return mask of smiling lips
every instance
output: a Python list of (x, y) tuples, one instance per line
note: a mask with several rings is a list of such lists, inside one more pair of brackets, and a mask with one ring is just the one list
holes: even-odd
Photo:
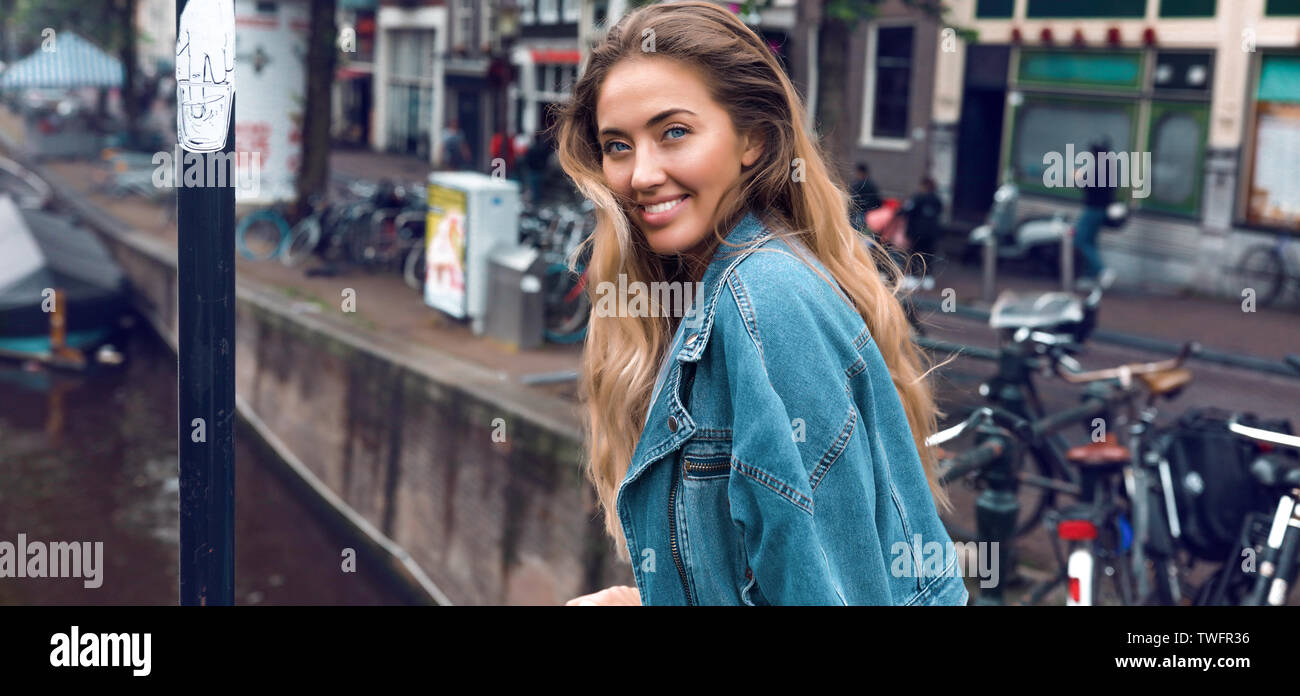
[(642, 204), (638, 206), (642, 219), (647, 223), (653, 225), (662, 225), (671, 220), (678, 210), (684, 200), (688, 198), (690, 194), (684, 194), (676, 198), (647, 206)]

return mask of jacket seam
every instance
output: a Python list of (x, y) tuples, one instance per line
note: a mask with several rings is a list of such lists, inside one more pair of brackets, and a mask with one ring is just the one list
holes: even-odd
[(835, 441), (819, 461), (810, 479), (811, 490), (815, 493), (817, 487), (828, 471), (831, 466), (841, 455), (846, 448), (855, 427), (857, 418), (855, 409), (850, 405), (847, 419)]
[(743, 323), (753, 342), (758, 352), (760, 360), (765, 372), (767, 371), (763, 346), (758, 331), (756, 314), (737, 272), (728, 277), (727, 284), (735, 301)]
[(932, 578), (907, 602), (905, 606), (911, 606), (927, 596), (938, 586), (936, 585), (946, 578), (954, 577), (950, 572), (954, 570), (957, 563), (957, 558), (955, 555), (948, 563), (944, 570)]
[(739, 473), (748, 477), (774, 492), (811, 516), (813, 512), (813, 500), (805, 496), (792, 486), (758, 468), (745, 464), (733, 455), (731, 459), (733, 468)]

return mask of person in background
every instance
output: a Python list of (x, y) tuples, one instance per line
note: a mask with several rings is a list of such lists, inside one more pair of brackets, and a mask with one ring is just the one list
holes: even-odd
[(492, 171), (496, 171), (496, 159), (504, 161), (505, 174), (508, 179), (518, 179), (516, 168), (515, 151), (513, 145), (513, 138), (503, 131), (499, 131), (492, 137), (490, 149), (492, 161)]
[(452, 170), (460, 170), (471, 166), (472, 155), (466, 137), (460, 129), (458, 119), (451, 119), (444, 132), (443, 141), (443, 162), (446, 167)]
[[(1116, 188), (1113, 181), (1102, 181), (1103, 168), (1094, 167), (1092, 185), (1086, 185), (1083, 168), (1076, 172), (1076, 185), (1083, 188), (1083, 209), (1075, 223), (1075, 234), (1074, 243), (1080, 253), (1083, 263), (1078, 275), (1079, 285), (1086, 287), (1098, 285), (1106, 287), (1113, 283), (1114, 272), (1105, 268), (1099, 250), (1099, 233), (1107, 215), (1107, 208), (1113, 202)], [(1110, 144), (1103, 140), (1092, 144), (1090, 148), (1096, 162), (1100, 162), (1102, 154), (1110, 150)]]
[(927, 265), (933, 257), (941, 232), (939, 222), (943, 209), (942, 201), (936, 194), (936, 185), (932, 178), (925, 177), (920, 180), (920, 189), (904, 205), (901, 212), (907, 218), (907, 236), (915, 253), (920, 254)]
[(865, 216), (866, 212), (881, 207), (882, 203), (878, 189), (875, 184), (870, 178), (869, 167), (864, 163), (858, 163), (855, 168), (856, 176), (850, 192), (854, 207), (854, 211), (851, 217), (855, 227), (861, 231), (866, 231)]
[(535, 206), (541, 199), (543, 192), (543, 185), (552, 150), (551, 145), (544, 133), (539, 131), (535, 133), (532, 142), (524, 156), (525, 178), (531, 201)]

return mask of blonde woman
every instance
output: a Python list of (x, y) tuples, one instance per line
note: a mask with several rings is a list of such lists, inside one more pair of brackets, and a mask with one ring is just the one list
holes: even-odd
[(650, 302), (594, 302), (581, 375), (589, 471), (609, 533), (621, 557), (632, 564), (637, 587), (617, 586), (568, 601), (568, 605), (965, 604), (968, 596), (937, 510), (949, 504), (937, 482), (934, 454), (922, 441), (934, 428), (937, 413), (902, 308), (880, 273), (882, 263), (851, 225), (845, 188), (807, 132), (800, 100), (767, 44), (728, 10), (704, 1), (648, 5), (625, 16), (597, 47), (556, 124), (558, 160), (583, 194), (597, 204), (598, 226), (589, 243), (588, 287), (593, 296), (608, 288), (660, 287), (698, 300), (686, 310), (651, 293)]

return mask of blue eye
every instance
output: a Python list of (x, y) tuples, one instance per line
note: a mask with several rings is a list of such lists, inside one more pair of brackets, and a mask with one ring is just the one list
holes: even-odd
[(673, 127), (669, 129), (665, 133), (670, 133), (674, 131), (682, 131), (684, 135), (685, 133), (690, 132), (686, 128), (678, 126), (677, 127)]
[(611, 141), (607, 143), (603, 149), (603, 153), (610, 154), (611, 152), (610, 148), (614, 145), (623, 145), (623, 143), (616, 141)]

